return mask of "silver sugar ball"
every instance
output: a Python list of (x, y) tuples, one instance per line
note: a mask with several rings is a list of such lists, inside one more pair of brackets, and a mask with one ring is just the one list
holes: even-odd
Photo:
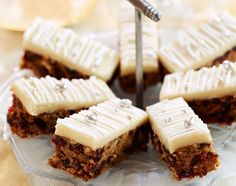
[(223, 86), (224, 84), (224, 79), (225, 78), (221, 77), (218, 79), (218, 86)]
[(66, 87), (64, 83), (59, 83), (55, 85), (55, 90), (61, 93), (66, 89)]
[(85, 115), (85, 121), (89, 123), (96, 123), (97, 119), (97, 113), (95, 112), (91, 112), (93, 113), (89, 113)]
[(187, 119), (186, 119), (184, 123), (184, 127), (187, 128), (192, 127), (190, 126), (194, 125), (195, 121), (196, 123), (196, 118), (195, 117), (191, 117)]
[(228, 70), (233, 70), (234, 68), (234, 67), (233, 63), (227, 60), (223, 62), (223, 67), (224, 67)]
[(132, 102), (128, 99), (124, 99), (120, 100), (119, 106), (123, 108), (130, 108), (132, 104)]

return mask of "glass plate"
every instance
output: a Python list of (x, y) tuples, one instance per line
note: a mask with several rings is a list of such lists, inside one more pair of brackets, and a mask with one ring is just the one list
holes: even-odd
[[(3, 131), (2, 135), (4, 139), (9, 140), (12, 146), (17, 159), (24, 170), (28, 173), (72, 183), (76, 185), (117, 186), (154, 186), (159, 185), (178, 186), (187, 185), (191, 186), (198, 185), (217, 185), (217, 183), (222, 183), (225, 179), (236, 175), (236, 131), (235, 133), (236, 123), (229, 127), (224, 127), (216, 125), (209, 125), (213, 137), (216, 150), (220, 157), (221, 163), (217, 171), (213, 171), (203, 178), (196, 178), (189, 181), (185, 179), (181, 181), (174, 180), (171, 173), (166, 166), (164, 162), (160, 160), (159, 155), (152, 147), (150, 144), (147, 152), (141, 152), (133, 154), (129, 159), (124, 161), (111, 169), (99, 177), (86, 183), (79, 179), (74, 177), (63, 171), (50, 167), (47, 163), (48, 158), (52, 156), (53, 152), (53, 147), (51, 143), (51, 136), (43, 136), (27, 139), (22, 139), (15, 135), (12, 135), (9, 127), (6, 121), (6, 116), (7, 110), (11, 103), (11, 96), (10, 87), (13, 81), (21, 77), (28, 77), (33, 75), (29, 70), (22, 70), (15, 72), (0, 88), (0, 126), (3, 127)], [(149, 87), (144, 91), (145, 101), (145, 105), (149, 105), (158, 101), (158, 94), (160, 87), (160, 83)], [(89, 37), (98, 38), (111, 46), (115, 47), (117, 33), (113, 33), (107, 34), (90, 34)], [(115, 79), (111, 86), (111, 87), (118, 97), (125, 97), (134, 100), (134, 94), (124, 92), (119, 85), (118, 79)]]

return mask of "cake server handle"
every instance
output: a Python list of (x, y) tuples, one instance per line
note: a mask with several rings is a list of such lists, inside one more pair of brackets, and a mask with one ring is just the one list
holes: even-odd
[(152, 20), (156, 22), (158, 22), (160, 20), (161, 16), (158, 10), (155, 9), (150, 3), (145, 0), (128, 0), (135, 8), (141, 12), (146, 16)]
[(135, 9), (135, 35), (136, 53), (136, 71), (135, 75), (136, 79), (136, 87), (135, 85), (136, 91), (136, 106), (140, 108), (143, 108), (143, 50), (142, 25), (142, 13), (137, 9)]

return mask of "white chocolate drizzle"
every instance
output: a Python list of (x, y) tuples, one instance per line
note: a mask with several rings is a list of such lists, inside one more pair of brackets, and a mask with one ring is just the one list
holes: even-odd
[(101, 103), (96, 106), (89, 107), (89, 110), (83, 110), (78, 113), (72, 115), (63, 119), (58, 119), (57, 122), (55, 134), (76, 141), (76, 142), (89, 147), (95, 150), (102, 147), (123, 134), (135, 129), (140, 126), (147, 122), (147, 113), (140, 109), (131, 105), (127, 107), (120, 106), (121, 99), (117, 98), (113, 98), (108, 101)]
[(164, 100), (166, 103), (165, 112), (162, 111), (163, 107), (162, 103), (163, 101), (147, 107), (147, 111), (149, 119), (151, 123), (152, 131), (153, 129), (154, 134), (158, 136), (161, 142), (170, 153), (173, 153), (180, 148), (185, 147), (191, 145), (204, 143), (211, 144), (212, 140), (209, 129), (208, 129), (207, 125), (203, 123), (203, 122), (193, 111), (184, 100), (183, 98), (178, 98), (171, 100)]
[[(135, 53), (135, 14), (133, 6), (128, 2), (126, 0), (122, 0), (120, 4), (119, 26), (120, 52), (121, 56), (120, 69), (121, 76), (127, 76), (125, 75), (135, 74), (135, 62), (136, 58)], [(159, 68), (158, 61), (158, 41), (157, 24), (147, 18), (143, 17), (143, 63), (144, 73), (153, 73), (157, 72)], [(154, 6), (154, 1), (152, 3)]]
[(204, 66), (211, 66), (214, 60), (224, 55), (228, 51), (236, 46), (236, 18), (229, 14), (230, 13), (225, 12), (223, 14), (210, 19), (208, 22), (200, 26), (200, 28), (190, 29), (181, 32), (176, 40), (160, 48), (160, 60), (166, 69), (170, 72), (185, 71), (191, 69), (196, 69), (200, 68)]
[(36, 18), (36, 19), (28, 30), (25, 32), (23, 42), (24, 49), (25, 49), (50, 58), (64, 65), (69, 68), (77, 71), (84, 75), (90, 76), (94, 75), (106, 81), (110, 80), (118, 64), (119, 59), (118, 55), (116, 51), (97, 41), (91, 40), (85, 37), (81, 37), (75, 32), (70, 29), (62, 28), (58, 26), (58, 25), (51, 21), (44, 21), (40, 18)]
[[(92, 76), (87, 80), (79, 79), (75, 79), (71, 80), (65, 79), (58, 80), (52, 77), (48, 76), (47, 77), (38, 79), (39, 78), (32, 77), (28, 79), (23, 78), (15, 81), (12, 86), (11, 89), (16, 96), (21, 102), (30, 115), (34, 116), (38, 115), (42, 113), (51, 113), (58, 110), (63, 109), (69, 110), (76, 109), (82, 109), (99, 103), (115, 97), (113, 93), (104, 81)], [(99, 92), (99, 95), (96, 94)]]
[[(232, 96), (236, 94), (236, 64), (228, 61), (223, 62), (225, 63), (218, 65), (220, 66), (215, 66), (207, 68), (205, 67), (197, 71), (191, 70), (184, 72), (178, 72), (170, 74), (165, 76), (163, 84), (160, 93), (160, 100), (176, 98), (181, 97), (188, 101), (197, 100), (202, 100), (216, 98), (220, 98), (226, 96)], [(173, 81), (174, 78), (177, 81)]]

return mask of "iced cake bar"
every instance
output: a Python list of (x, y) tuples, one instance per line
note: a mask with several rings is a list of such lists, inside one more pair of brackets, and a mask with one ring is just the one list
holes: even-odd
[(184, 98), (193, 109), (205, 123), (215, 123), (230, 124), (234, 121), (236, 121), (236, 63), (226, 61), (220, 65), (207, 68), (205, 67), (197, 71), (191, 70), (184, 72), (178, 72), (171, 74), (167, 75), (164, 79), (163, 85), (160, 92), (160, 100), (176, 98), (180, 96)]
[[(119, 18), (119, 35), (120, 53), (121, 57), (120, 66), (120, 76), (125, 78), (126, 81), (131, 79), (135, 80), (135, 69), (136, 67), (135, 62), (136, 58), (135, 49), (135, 13), (134, 8), (127, 0), (123, 0), (120, 2), (119, 13), (120, 11)], [(157, 79), (159, 67), (158, 62), (158, 41), (157, 24), (151, 20), (145, 17), (144, 16), (142, 22), (143, 26), (143, 61), (144, 77), (144, 81), (148, 83), (153, 81)], [(155, 1), (151, 1), (154, 6)]]
[(52, 21), (45, 21), (38, 17), (24, 34), (23, 45), (25, 52), (22, 61), (21, 67), (31, 69), (38, 77), (42, 77), (49, 75), (59, 79), (64, 77), (69, 79), (76, 78), (86, 78), (93, 75), (96, 76), (105, 81), (110, 80), (119, 62), (119, 58), (116, 51), (101, 43), (81, 36), (70, 29), (62, 28), (60, 27)]
[(160, 61), (166, 72), (167, 73), (182, 71), (186, 71), (190, 69), (198, 69), (205, 66), (210, 66), (222, 63), (225, 60), (229, 60), (236, 61), (236, 18), (229, 14), (230, 13), (225, 12), (208, 20), (208, 22), (202, 25), (198, 28), (194, 28), (186, 30), (181, 32), (175, 40), (164, 46), (160, 50)]
[(152, 131), (152, 141), (154, 148), (160, 152), (161, 157), (167, 164), (169, 168), (172, 172), (175, 179), (180, 180), (184, 178), (190, 179), (197, 176), (201, 177), (206, 175), (209, 172), (216, 169), (219, 164), (218, 156), (215, 151), (212, 144), (212, 138), (209, 130), (207, 126), (193, 111), (184, 100), (183, 98), (178, 98), (171, 100), (165, 100), (150, 106), (147, 109), (148, 114), (151, 125)]
[(11, 127), (13, 133), (14, 133), (21, 137), (29, 137), (41, 134), (53, 133), (55, 129), (56, 121), (58, 118), (62, 118), (70, 115), (80, 110), (91, 106), (115, 97), (113, 93), (104, 81), (96, 78), (97, 77), (91, 77), (87, 80), (79, 79), (75, 79), (71, 80), (65, 79), (58, 80), (52, 77), (47, 76), (44, 78), (37, 79), (39, 78), (32, 77), (28, 79), (23, 78), (15, 81), (12, 86), (11, 89), (13, 93), (13, 105), (8, 109), (7, 120)]
[(94, 106), (90, 107), (89, 110), (83, 110), (66, 118), (57, 120), (56, 130), (51, 142), (55, 145), (55, 149), (53, 157), (49, 159), (49, 163), (52, 167), (64, 170), (86, 181), (92, 178), (95, 178), (117, 163), (127, 158), (129, 154), (136, 150), (146, 148), (146, 144), (148, 140), (148, 134), (146, 130), (147, 116), (145, 111), (133, 106), (130, 100), (114, 98)]

